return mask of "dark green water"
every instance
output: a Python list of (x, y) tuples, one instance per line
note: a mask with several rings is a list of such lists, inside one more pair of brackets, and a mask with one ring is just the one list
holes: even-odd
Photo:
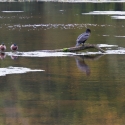
[[(1, 125), (45, 125), (117, 125), (121, 125), (125, 124), (125, 109), (124, 111), (125, 103), (125, 66), (124, 64), (125, 58), (124, 54), (115, 54), (79, 56), (69, 56), (39, 57), (18, 57), (14, 60), (7, 56), (2, 60), (0, 60), (0, 68), (6, 68), (10, 66), (17, 67), (24, 67), (34, 69), (41, 69), (46, 71), (40, 72), (31, 72), (19, 74), (9, 74), (4, 76), (0, 76), (0, 121)], [(86, 27), (90, 28), (92, 31), (91, 37), (87, 41), (87, 43), (117, 45), (124, 48), (125, 46), (125, 19), (113, 19), (113, 16), (118, 16), (118, 14), (112, 15), (108, 14), (106, 15), (100, 14), (96, 15), (90, 14), (83, 14), (95, 11), (119, 11), (121, 12), (125, 10), (125, 3), (105, 3), (101, 4), (97, 3), (81, 3), (77, 4), (69, 3), (52, 3), (48, 2), (30, 3), (0, 3), (0, 41), (5, 43), (7, 47), (7, 52), (10, 52), (10, 45), (13, 43), (17, 43), (19, 47), (19, 51), (22, 52), (33, 51), (47, 49), (55, 49), (74, 46), (76, 43), (76, 39), (79, 34), (85, 31)], [(85, 50), (88, 51), (97, 51), (95, 50)], [(11, 12), (13, 11), (19, 11), (17, 12)]]

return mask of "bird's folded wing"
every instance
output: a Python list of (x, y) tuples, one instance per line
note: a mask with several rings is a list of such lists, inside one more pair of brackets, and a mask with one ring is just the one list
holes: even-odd
[(89, 34), (84, 33), (80, 35), (79, 35), (76, 41), (78, 42), (79, 41), (84, 41), (88, 39), (89, 35)]

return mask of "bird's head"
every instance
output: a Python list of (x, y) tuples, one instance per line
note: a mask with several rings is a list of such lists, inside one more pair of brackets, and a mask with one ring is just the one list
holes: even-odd
[(86, 33), (91, 33), (91, 31), (92, 30), (88, 29), (87, 28)]
[(4, 43), (0, 44), (4, 46), (5, 44)]

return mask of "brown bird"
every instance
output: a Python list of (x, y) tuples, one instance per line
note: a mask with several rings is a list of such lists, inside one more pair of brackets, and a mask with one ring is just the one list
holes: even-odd
[(0, 52), (4, 52), (6, 49), (6, 47), (4, 43), (3, 42), (0, 46)]
[(10, 48), (12, 51), (17, 51), (18, 50), (18, 46), (16, 44), (12, 44)]

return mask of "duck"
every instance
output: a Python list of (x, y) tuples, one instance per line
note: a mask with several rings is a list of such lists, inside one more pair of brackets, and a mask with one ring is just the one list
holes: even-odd
[(11, 45), (10, 48), (12, 51), (17, 51), (18, 49), (18, 47), (15, 43)]
[(4, 52), (6, 50), (6, 46), (3, 42), (0, 46), (0, 52)]
[(86, 31), (78, 36), (77, 40), (76, 41), (76, 46), (80, 46), (78, 45), (83, 44), (84, 46), (84, 44), (89, 37), (91, 33), (91, 30), (90, 29), (86, 29)]

